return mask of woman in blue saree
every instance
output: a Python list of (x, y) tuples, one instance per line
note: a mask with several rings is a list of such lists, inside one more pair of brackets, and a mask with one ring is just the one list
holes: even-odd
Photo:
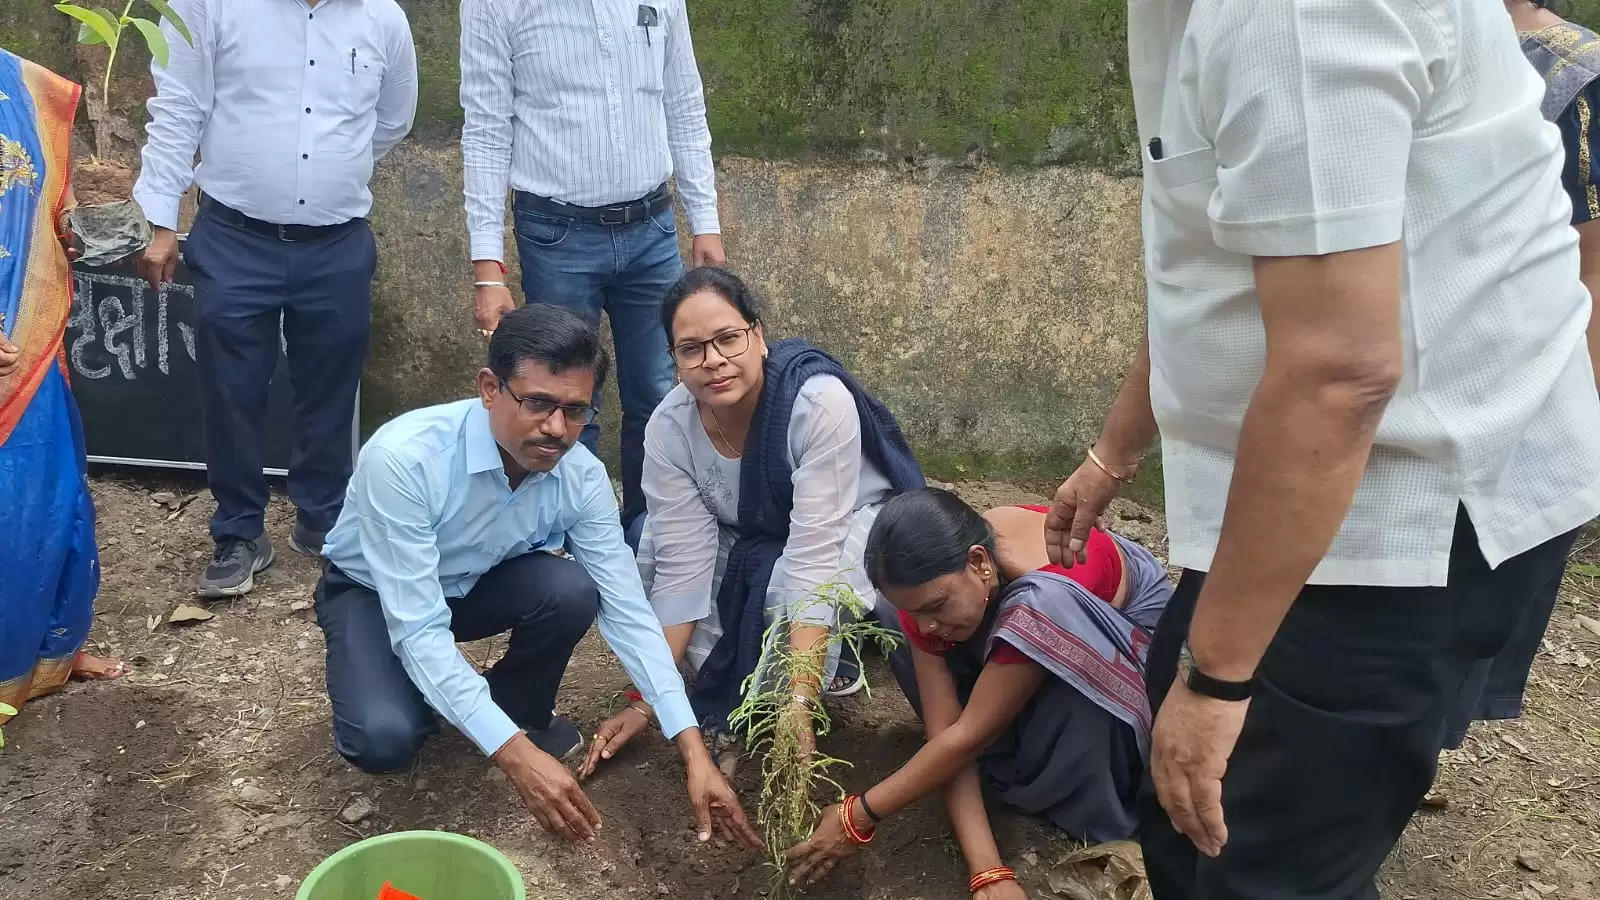
[(65, 374), (63, 336), (72, 301), (69, 236), (63, 220), (71, 205), (69, 162), (71, 127), (79, 97), (78, 85), (0, 49), (0, 505), (0, 702), (19, 710), (26, 701), (59, 688), (71, 677), (116, 677), (126, 672), (122, 663), (94, 658), (80, 652), (89, 632), (99, 575), (92, 503), (85, 475), (85, 451), (77, 411)]

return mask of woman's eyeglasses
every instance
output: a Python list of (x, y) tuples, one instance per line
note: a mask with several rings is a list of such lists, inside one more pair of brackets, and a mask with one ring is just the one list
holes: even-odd
[(524, 397), (517, 395), (503, 378), (500, 382), (500, 387), (521, 406), (522, 410), (535, 419), (542, 421), (557, 411), (561, 411), (568, 426), (583, 426), (592, 422), (596, 414), (593, 404), (562, 404), (549, 398), (539, 397)]
[(682, 369), (691, 369), (703, 365), (706, 359), (708, 346), (714, 346), (720, 356), (726, 359), (733, 359), (747, 352), (750, 346), (750, 336), (757, 325), (752, 325), (745, 328), (722, 332), (711, 339), (699, 341), (684, 341), (671, 347), (670, 352), (676, 365)]

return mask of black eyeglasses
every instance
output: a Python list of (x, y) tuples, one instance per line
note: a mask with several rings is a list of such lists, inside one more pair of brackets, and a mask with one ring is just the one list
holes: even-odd
[(671, 347), (670, 352), (676, 365), (682, 369), (691, 369), (702, 365), (706, 358), (707, 346), (714, 346), (719, 354), (726, 359), (733, 359), (748, 351), (750, 344), (750, 337), (756, 325), (751, 325), (745, 328), (722, 332), (711, 339), (699, 341), (685, 341)]
[(592, 422), (596, 414), (593, 404), (563, 404), (545, 397), (523, 397), (516, 394), (503, 378), (500, 382), (500, 387), (519, 404), (522, 410), (537, 420), (544, 420), (557, 411), (561, 411), (568, 426), (583, 426)]

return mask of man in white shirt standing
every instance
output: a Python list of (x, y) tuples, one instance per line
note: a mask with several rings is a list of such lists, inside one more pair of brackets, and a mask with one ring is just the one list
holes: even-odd
[(290, 546), (315, 556), (340, 511), (352, 467), (351, 424), (370, 328), (370, 287), (377, 251), (366, 217), (373, 202), (368, 185), (374, 164), (411, 130), (417, 96), (415, 51), (407, 19), (395, 0), (173, 0), (172, 5), (193, 32), (193, 46), (167, 29), (172, 56), (167, 67), (151, 66), (155, 82), (142, 169), (134, 194), (154, 228), (156, 238), (137, 263), (152, 286), (171, 279), (178, 259), (177, 224), (179, 200), (193, 182), (200, 190), (199, 211), (182, 253), (193, 276), (197, 309), (196, 357), (199, 368), (210, 489), (218, 505), (209, 525), (216, 549), (197, 586), (201, 597), (244, 595), (274, 555), (262, 522), (269, 491), (263, 470), (262, 425), (282, 332), (294, 394), (295, 422), (288, 491), (298, 510)]
[[(475, 280), (475, 319), (481, 332), (493, 332), (502, 314), (516, 306), (505, 282), (504, 230), (506, 190), (513, 189), (515, 234), (525, 300), (569, 307), (597, 324), (605, 313), (613, 333), (622, 416), (621, 439), (622, 520), (635, 547), (645, 502), (641, 487), (644, 425), (676, 379), (659, 316), (660, 299), (683, 271), (668, 179), (674, 175), (693, 234), (693, 265), (724, 264), (705, 105), (683, 0), (462, 0), (460, 53), (466, 207)], [(589, 423), (582, 442), (594, 451), (599, 425)]]
[(1149, 295), (1149, 338), (1084, 465), (1060, 488), (1048, 527), (1053, 557), (1068, 561), (1160, 427), (1172, 561), (1186, 571), (1151, 646), (1147, 681), (1156, 715), (1140, 832), (1155, 898), (1377, 898), (1373, 877), (1432, 781), (1449, 708), (1477, 659), (1493, 656), (1539, 588), (1560, 575), (1576, 529), (1600, 511), (1600, 403), (1584, 338), (1592, 304), (1579, 278), (1578, 248), (1561, 182), (1560, 135), (1539, 113), (1544, 86), (1523, 59), (1503, 5), (1464, 1), (1300, 0), (1271, 7), (1214, 0), (1130, 0), (1131, 73), (1144, 158), (1143, 222)]

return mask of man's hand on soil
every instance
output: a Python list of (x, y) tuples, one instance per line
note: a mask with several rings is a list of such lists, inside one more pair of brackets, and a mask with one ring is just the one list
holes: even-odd
[(675, 737), (686, 765), (688, 794), (695, 815), (699, 840), (708, 841), (714, 829), (724, 837), (749, 849), (760, 849), (763, 843), (750, 824), (736, 794), (713, 759), (698, 728), (689, 728)]
[(530, 811), (546, 830), (569, 840), (593, 841), (603, 821), (572, 774), (562, 762), (538, 749), (524, 734), (519, 733), (494, 755), (494, 761), (504, 771)]

